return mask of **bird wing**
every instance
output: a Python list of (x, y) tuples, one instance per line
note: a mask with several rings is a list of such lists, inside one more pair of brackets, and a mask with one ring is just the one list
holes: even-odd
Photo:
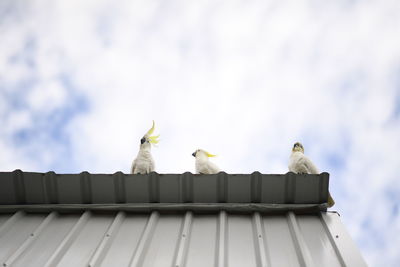
[(196, 165), (196, 173), (203, 174), (215, 174), (219, 172), (219, 168), (214, 164), (211, 162), (205, 162), (207, 163), (197, 164)]
[(214, 174), (219, 172), (220, 171), (218, 167), (214, 163), (210, 162), (209, 161), (208, 168), (210, 172), (210, 173)]
[(318, 174), (320, 173), (318, 169), (310, 159), (303, 154), (299, 152), (297, 152), (292, 154), (290, 158), (288, 167), (289, 171), (296, 173)]
[(154, 160), (151, 159), (149, 165), (149, 173), (154, 171), (155, 169), (155, 164)]
[(137, 165), (136, 159), (135, 159), (132, 164), (131, 169), (131, 174), (135, 174), (135, 172)]
[(199, 174), (210, 174), (209, 169), (207, 164), (200, 164), (196, 166), (196, 172)]
[(305, 170), (307, 174), (318, 174), (320, 173), (318, 169), (315, 165), (308, 157), (304, 156), (302, 156), (299, 160), (299, 165), (301, 165), (301, 168)]

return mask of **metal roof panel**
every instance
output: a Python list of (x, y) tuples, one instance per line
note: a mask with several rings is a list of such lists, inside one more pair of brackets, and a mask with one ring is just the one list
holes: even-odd
[(199, 214), (190, 212), (171, 214), (155, 212), (144, 214), (133, 214), (124, 212), (110, 213), (96, 213), (88, 211), (80, 214), (50, 213), (39, 214), (22, 212), (14, 214), (2, 214), (1, 227), (12, 221), (0, 235), (0, 261), (7, 266), (177, 266), (333, 266), (366, 266), (359, 252), (341, 225), (337, 214), (322, 212), (317, 214), (297, 215), (291, 212), (280, 215), (264, 215), (257, 212), (250, 214), (234, 214), (223, 212), (208, 214)]

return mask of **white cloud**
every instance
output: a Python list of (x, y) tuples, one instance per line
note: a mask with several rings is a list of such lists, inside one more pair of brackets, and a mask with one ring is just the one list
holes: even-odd
[[(4, 98), (27, 104), (14, 106), (10, 101), (0, 107), (1, 119), (7, 129), (0, 132), (2, 152), (1, 169), (19, 168), (45, 171), (53, 167), (56, 171), (79, 172), (83, 170), (99, 172), (129, 171), (131, 160), (135, 157), (141, 136), (149, 129), (153, 118), (156, 122), (156, 131), (161, 134), (161, 143), (153, 151), (159, 173), (194, 171), (194, 162), (190, 154), (198, 147), (219, 155), (215, 160), (222, 169), (231, 173), (260, 171), (266, 173), (286, 173), (287, 160), (293, 141), (303, 141), (307, 153), (324, 170), (331, 172), (331, 188), (343, 220), (371, 266), (379, 266), (383, 255), (386, 261), (384, 266), (396, 266), (400, 244), (392, 235), (400, 229), (400, 217), (392, 212), (394, 205), (388, 189), (400, 194), (397, 172), (400, 161), (396, 155), (400, 140), (399, 118), (393, 114), (398, 107), (398, 82), (395, 78), (400, 66), (399, 1), (339, 1), (321, 4), (307, 1), (264, 2), (228, 1), (181, 2), (141, 1), (121, 1), (117, 3), (106, 1), (58, 1), (50, 3), (38, 2), (20, 6), (18, 13), (24, 15), (14, 20), (12, 13), (0, 27), (3, 33), (0, 45), (0, 90)], [(34, 145), (20, 145), (12, 142), (12, 134), (32, 124), (32, 118), (71, 106), (75, 94), (86, 98), (89, 107), (75, 114), (70, 109), (61, 134), (46, 134), (47, 127), (51, 128), (52, 121), (37, 129), (39, 138)], [(24, 151), (40, 150), (43, 157), (31, 158), (31, 154)], [(379, 234), (383, 243), (379, 245), (371, 234)], [(68, 157), (59, 156), (69, 150)], [(61, 79), (68, 76), (69, 84)]]
[(38, 84), (28, 93), (27, 100), (29, 105), (29, 109), (35, 112), (42, 112), (44, 111), (51, 112), (53, 111), (67, 101), (67, 95), (65, 90), (59, 81), (52, 80), (48, 80), (44, 82)]

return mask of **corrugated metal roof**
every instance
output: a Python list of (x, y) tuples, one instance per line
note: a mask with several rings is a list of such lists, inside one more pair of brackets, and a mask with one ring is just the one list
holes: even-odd
[(296, 215), (292, 212), (282, 215), (264, 215), (257, 212), (250, 214), (231, 214), (223, 211), (211, 214), (200, 214), (189, 212), (178, 214), (165, 214), (157, 212), (142, 214), (121, 212), (115, 213), (95, 213), (88, 211), (81, 214), (65, 214), (56, 212), (46, 213), (26, 213), (21, 211), (13, 214), (0, 214), (0, 260), (4, 266), (173, 266), (231, 266), (280, 266), (366, 266), (360, 254), (341, 224), (337, 213), (324, 213), (305, 215)]
[(329, 173), (297, 175), (291, 172), (282, 175), (278, 174), (263, 174), (256, 172), (249, 174), (228, 174), (223, 172), (211, 175), (195, 175), (188, 172), (181, 174), (158, 174), (154, 172), (147, 175), (133, 175), (120, 172), (113, 174), (92, 174), (85, 172), (78, 174), (57, 174), (53, 172), (41, 173), (24, 172), (17, 170), (13, 172), (0, 172), (0, 204), (6, 205), (21, 204), (88, 204), (139, 203), (257, 203), (280, 204), (318, 204), (327, 202), (329, 178)]
[(279, 266), (366, 266), (358, 250), (342, 225), (337, 214), (326, 212), (326, 204), (329, 174), (325, 173), (318, 175), (297, 175), (290, 173), (283, 175), (265, 175), (258, 173), (247, 175), (229, 175), (225, 173), (214, 175), (172, 174), (126, 175), (120, 172), (112, 175), (83, 173), (77, 174), (34, 173), (15, 171), (11, 173), (0, 173), (0, 262), (5, 266), (200, 266)]

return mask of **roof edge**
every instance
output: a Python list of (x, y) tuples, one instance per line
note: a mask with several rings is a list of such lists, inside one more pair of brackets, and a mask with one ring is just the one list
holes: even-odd
[(321, 204), (326, 203), (328, 198), (329, 174), (325, 172), (318, 174), (297, 174), (290, 172), (283, 174), (263, 174), (256, 172), (249, 174), (228, 174), (224, 172), (207, 175), (194, 174), (187, 172), (180, 174), (159, 174), (155, 172), (148, 174), (126, 174), (119, 172), (112, 174), (92, 174), (85, 172), (78, 174), (57, 174), (53, 172), (42, 173), (24, 172), (20, 170), (10, 172), (0, 172), (0, 205), (73, 204), (83, 204), (162, 203), (248, 203), (277, 204)]
[(165, 212), (182, 212), (191, 211), (201, 213), (218, 212), (223, 211), (235, 213), (248, 213), (259, 212), (265, 214), (281, 214), (291, 211), (297, 214), (308, 214), (317, 213), (327, 210), (327, 204), (276, 204), (254, 203), (122, 203), (120, 204), (48, 204), (26, 205), (0, 205), (0, 213), (7, 213), (20, 211), (35, 212), (47, 212), (56, 211), (60, 212), (95, 211), (124, 211), (140, 213), (146, 213), (154, 211)]

